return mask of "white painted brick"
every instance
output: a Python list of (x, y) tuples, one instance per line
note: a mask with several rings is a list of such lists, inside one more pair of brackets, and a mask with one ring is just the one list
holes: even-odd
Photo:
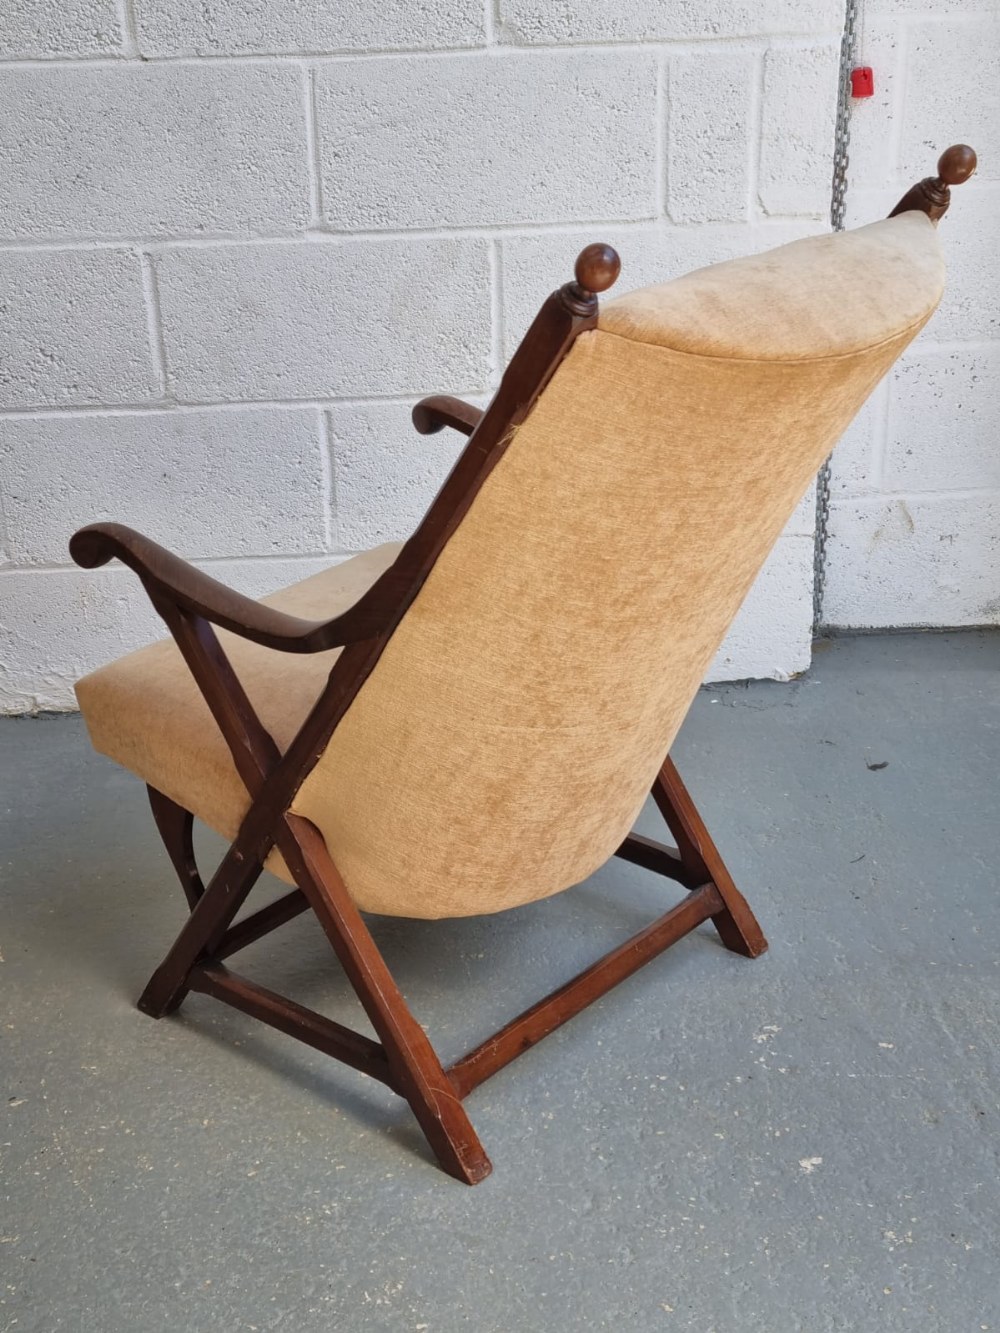
[(875, 489), (874, 480), (879, 467), (878, 461), (885, 416), (888, 381), (884, 381), (862, 407), (834, 448), (831, 463), (831, 490), (841, 495), (870, 492)]
[(922, 338), (967, 340), (1000, 338), (1000, 275), (996, 259), (1000, 252), (1000, 199), (995, 192), (985, 194), (977, 190), (978, 180), (974, 177), (970, 183), (953, 191), (951, 209), (940, 225), (941, 241), (947, 268), (947, 281), (942, 303)]
[(142, 402), (158, 391), (152, 368), (139, 258), (131, 251), (106, 249), (97, 251), (0, 252), (0, 408)]
[(484, 9), (482, 0), (434, 0), (416, 5), (404, 0), (383, 0), (378, 4), (333, 5), (329, 0), (301, 0), (274, 4), (269, 0), (142, 0), (138, 7), (139, 46), (145, 55), (209, 55), (258, 52), (330, 52), (369, 49), (458, 47), (479, 44), (484, 38)]
[(163, 637), (165, 627), (156, 615), (134, 573), (119, 567), (96, 575), (78, 571), (0, 571), (0, 714), (76, 708), (72, 683), (93, 668), (155, 638)]
[[(920, 178), (934, 175), (939, 153), (928, 148), (923, 168), (919, 173), (898, 174), (889, 168), (887, 161), (880, 166), (882, 184), (875, 186), (849, 185), (845, 212), (847, 228), (859, 227), (887, 217), (911, 186)], [(952, 191), (951, 209), (941, 224), (946, 261), (948, 257), (948, 238), (954, 230), (964, 229), (963, 209), (972, 216), (992, 209), (994, 218), (1000, 203), (1000, 192), (995, 182), (979, 181), (975, 176), (971, 182)]]
[(845, 210), (845, 225), (849, 230), (886, 218), (912, 182), (908, 181), (905, 186), (893, 178), (889, 181), (887, 172), (885, 182), (881, 186), (872, 188), (849, 184)]
[(793, 512), (784, 530), (784, 535), (793, 536), (802, 536), (812, 538), (815, 530), (816, 510), (816, 492), (814, 483), (810, 485)]
[[(865, 99), (852, 99), (850, 103), (850, 135), (847, 210), (848, 226), (858, 226), (884, 216), (911, 183), (899, 177), (897, 164), (893, 159), (894, 129), (901, 114), (901, 90), (906, 77), (905, 60), (906, 29), (897, 21), (888, 21), (874, 17), (883, 10), (881, 4), (878, 10), (866, 13), (856, 63), (873, 67), (875, 95)], [(858, 196), (858, 192), (891, 185), (888, 194), (892, 200), (886, 208)], [(937, 157), (931, 152), (919, 176), (928, 175)]]
[(832, 507), (830, 551), (824, 612), (826, 624), (839, 627), (946, 626), (1000, 624), (1000, 495), (986, 493), (976, 496), (911, 496), (846, 500)]
[(714, 682), (750, 678), (786, 680), (808, 669), (811, 659), (813, 542), (809, 537), (787, 535), (780, 538), (732, 625), (706, 676), (706, 680)]
[(14, 5), (5, 5), (0, 30), (0, 58), (42, 58), (79, 55), (90, 56), (118, 53), (122, 45), (116, 0), (15, 0)]
[(477, 391), (491, 376), (488, 245), (479, 239), (414, 241), (305, 242), (179, 249), (159, 256), (158, 273), (169, 379), (181, 400), (255, 399)]
[[(76, 709), (73, 683), (88, 672), (151, 641), (166, 637), (166, 628), (153, 609), (136, 575), (115, 563), (99, 570), (17, 570), (0, 572), (0, 714)], [(250, 596), (260, 597), (338, 562), (329, 556), (287, 560), (213, 561), (202, 567), (216, 579)]]
[(936, 19), (923, 23), (914, 23), (909, 32), (906, 53), (907, 75), (901, 134), (900, 164), (904, 175), (918, 179), (930, 173), (940, 151), (954, 142), (972, 143), (979, 157), (978, 179), (1000, 180), (1000, 12), (992, 5), (993, 12), (943, 22)]
[(309, 196), (302, 71), (292, 67), (243, 64), (212, 66), (150, 64), (25, 70), (12, 66), (0, 71), (0, 103), (11, 130), (0, 139), (0, 236), (11, 238), (241, 233), (258, 228), (293, 228), (309, 221)]
[(909, 356), (898, 365), (892, 388), (884, 479), (886, 490), (942, 490), (971, 488), (1000, 489), (1000, 445), (997, 428), (1000, 417), (1000, 342), (990, 348), (941, 350), (928, 349)]
[(765, 52), (759, 202), (767, 214), (800, 214), (825, 216), (829, 214), (838, 82), (839, 44), (831, 42), (808, 47), (779, 47)]
[(410, 404), (366, 404), (355, 406), (334, 406), (330, 413), (336, 511), (337, 544), (352, 550), (362, 550), (385, 541), (406, 538), (416, 529), (466, 441), (454, 431), (446, 430), (431, 436), (418, 436), (412, 425)]
[(908, 18), (912, 17), (923, 18), (951, 16), (967, 16), (976, 10), (987, 11), (996, 0), (866, 0), (866, 15), (863, 26), (867, 25), (869, 13), (887, 17)]
[(670, 61), (667, 178), (667, 210), (673, 221), (682, 223), (739, 220), (747, 216), (752, 84), (757, 72), (757, 58), (746, 52), (711, 49), (687, 55), (673, 56)]
[(325, 550), (325, 505), (319, 412), (315, 409), (241, 410), (161, 411), (120, 414), (23, 418), (0, 423), (0, 498), (7, 523), (9, 559), (15, 563), (67, 563), (67, 539), (78, 526), (97, 521), (126, 522), (186, 557), (286, 554)]
[(505, 237), (502, 243), (502, 276), (506, 356), (510, 357), (548, 293), (572, 279), (575, 257), (589, 243), (600, 240), (615, 246), (622, 260), (622, 272), (617, 285), (608, 294), (608, 298), (648, 285), (663, 282), (708, 265), (770, 249), (825, 229), (809, 219), (746, 225), (675, 227), (665, 225), (592, 227), (538, 235)]
[(702, 4), (687, 0), (631, 0), (627, 3), (609, 4), (604, 0), (576, 0), (572, 3), (555, 3), (551, 0), (500, 0), (501, 31), (506, 40), (528, 43), (600, 42), (715, 38), (757, 34), (837, 32), (844, 16), (838, 0), (765, 0), (762, 4), (747, 0), (728, 0), (723, 4)]
[[(941, 307), (886, 387), (892, 398), (865, 441), (855, 433), (847, 442), (856, 454), (835, 454), (833, 530), (829, 550), (825, 619), (834, 625), (883, 627), (910, 624), (940, 626), (996, 622), (999, 559), (994, 539), (1000, 502), (989, 488), (1000, 487), (996, 442), (1000, 405), (999, 345), (986, 342), (1000, 332), (995, 256), (1000, 239), (1000, 214), (995, 197), (1000, 39), (1000, 18), (995, 5), (962, 4), (960, 0), (867, 0), (859, 61), (875, 68), (876, 97), (852, 104), (848, 221), (855, 226), (886, 214), (911, 184), (933, 173), (942, 148), (959, 139), (975, 144), (983, 164), (975, 179), (954, 193), (951, 209), (940, 230), (949, 277)], [(880, 487), (905, 494), (872, 495)]]
[(511, 54), (338, 62), (321, 69), (316, 82), (325, 215), (332, 227), (365, 229), (559, 222), (595, 217), (643, 217), (655, 214), (655, 64), (652, 56), (611, 52), (604, 54)]
[(345, 557), (341, 554), (298, 556), (286, 559), (215, 561), (203, 563), (202, 567), (228, 586), (248, 596), (259, 599), (340, 563)]

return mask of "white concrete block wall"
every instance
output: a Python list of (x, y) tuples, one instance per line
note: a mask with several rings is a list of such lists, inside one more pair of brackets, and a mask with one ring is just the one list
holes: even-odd
[(107, 405), (146, 401), (157, 396), (158, 381), (150, 350), (141, 256), (133, 250), (107, 248), (83, 250), (10, 250), (0, 253), (0, 397), (3, 407), (19, 409)]
[(931, 173), (941, 148), (960, 140), (976, 147), (981, 165), (972, 181), (953, 192), (952, 207), (940, 226), (949, 280), (942, 306), (834, 453), (825, 622), (846, 627), (1000, 625), (1000, 275), (996, 257), (1000, 250), (1000, 11), (995, 0), (934, 4), (927, 0), (865, 0), (859, 62), (874, 67), (876, 96), (853, 105), (848, 223), (855, 225), (885, 213), (913, 181)]
[(0, 35), (0, 57), (42, 58), (64, 56), (119, 55), (122, 45), (122, 35), (117, 0), (21, 0), (17, 5), (5, 7)]
[[(0, 448), (8, 559), (21, 566), (64, 564), (67, 531), (91, 521), (114, 520), (123, 494), (142, 510), (143, 521), (163, 523), (154, 516), (177, 509), (168, 519), (173, 542), (194, 558), (321, 551), (326, 539), (324, 488), (326, 430), (322, 411), (315, 407), (256, 410), (240, 407), (224, 414), (197, 409), (61, 416), (25, 416), (6, 421)], [(253, 454), (253, 468), (243, 466), (246, 453)]]
[(0, 147), (0, 239), (95, 240), (137, 236), (172, 238), (283, 232), (305, 227), (310, 219), (309, 165), (303, 150), (307, 129), (302, 70), (288, 64), (100, 63), (87, 61), (76, 67), (5, 67), (2, 88), (7, 126)]
[(310, 244), (296, 240), (234, 246), (188, 247), (164, 251), (153, 260), (165, 349), (167, 386), (179, 401), (198, 402), (427, 394), (448, 383), (458, 393), (481, 391), (492, 379), (490, 320), (490, 247), (485, 238), (460, 239), (356, 240)]
[[(574, 254), (591, 239), (609, 239), (624, 255), (622, 290), (826, 228), (841, 0), (724, 0), (713, 6), (535, 0), (387, 0), (378, 6), (223, 0), (24, 0), (0, 29), (0, 711), (70, 707), (77, 674), (160, 632), (133, 576), (118, 568), (85, 573), (69, 564), (65, 539), (79, 523), (104, 517), (126, 521), (253, 594), (293, 581), (359, 548), (410, 531), (454, 460), (458, 439), (417, 437), (407, 422), (413, 400), (430, 391), (454, 392), (485, 404), (506, 358), (547, 292), (570, 277)], [(791, 675), (809, 663), (811, 509), (800, 508), (713, 668), (713, 678)]]

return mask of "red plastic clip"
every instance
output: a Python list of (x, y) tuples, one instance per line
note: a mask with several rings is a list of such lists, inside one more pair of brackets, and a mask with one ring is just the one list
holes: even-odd
[(863, 99), (874, 95), (874, 77), (872, 67), (865, 66), (853, 69), (850, 74), (852, 98)]

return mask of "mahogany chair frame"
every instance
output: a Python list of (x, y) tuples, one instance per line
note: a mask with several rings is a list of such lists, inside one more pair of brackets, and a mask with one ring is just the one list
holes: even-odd
[[(289, 807), (480, 488), (576, 338), (597, 324), (598, 295), (616, 281), (621, 263), (612, 248), (597, 243), (580, 252), (573, 281), (548, 297), (514, 357), (485, 413), (448, 396), (423, 399), (412, 411), (416, 431), (429, 435), (448, 425), (468, 436), (468, 443), (428, 513), (391, 566), (354, 605), (334, 619), (310, 623), (237, 594), (128, 527), (102, 523), (81, 529), (71, 540), (71, 555), (82, 567), (95, 568), (116, 557), (135, 571), (175, 641), (224, 737), (251, 801), (237, 834), (207, 886), (200, 879), (192, 844), (193, 815), (153, 788), (148, 789), (154, 819), (186, 896), (191, 915), (139, 1000), (139, 1009), (157, 1019), (176, 1010), (190, 991), (206, 993), (387, 1084), (409, 1103), (443, 1169), (470, 1185), (488, 1176), (492, 1167), (461, 1102), (475, 1087), (702, 923), (711, 920), (726, 948), (752, 959), (768, 948), (761, 929), (723, 862), (670, 758), (666, 757), (651, 792), (676, 844), (673, 848), (632, 833), (615, 854), (681, 885), (688, 894), (651, 924), (518, 1016), (446, 1069), (409, 1009), (345, 885), (320, 830)], [(224, 960), (306, 910), (316, 914), (378, 1038), (364, 1036), (230, 970)], [(324, 688), (284, 755), (255, 712), (219, 642), (214, 626), (278, 651), (304, 654), (342, 647)], [(953, 148), (940, 159), (940, 177), (920, 183), (900, 204), (939, 217), (947, 205), (947, 186), (969, 176), (976, 162), (971, 149)], [(297, 886), (283, 897), (233, 924), (274, 847), (280, 852)]]

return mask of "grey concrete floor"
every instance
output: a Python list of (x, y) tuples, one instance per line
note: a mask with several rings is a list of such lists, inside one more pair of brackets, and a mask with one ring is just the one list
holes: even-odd
[[(474, 1093), (468, 1105), (496, 1171), (472, 1190), (437, 1171), (405, 1106), (383, 1088), (208, 999), (193, 995), (178, 1016), (155, 1024), (133, 1002), (183, 920), (181, 902), (137, 782), (90, 752), (78, 717), (9, 720), (0, 725), (2, 1147), (0, 1151), (0, 1328), (26, 1333), (392, 1330), (493, 1333), (606, 1329), (731, 1333), (841, 1330), (1000, 1331), (1000, 967), (998, 963), (1000, 633), (839, 639), (820, 646), (813, 671), (798, 683), (722, 687), (701, 693), (674, 755), (771, 940), (771, 953), (752, 963), (725, 952), (706, 926)], [(652, 916), (673, 887), (617, 862), (570, 894), (496, 917), (439, 923), (378, 920), (377, 937), (418, 1014), (449, 1058)], [(244, 955), (242, 970), (350, 1022), (355, 1005), (317, 927), (302, 918)], [(641, 827), (655, 836), (659, 818), (647, 810)]]

